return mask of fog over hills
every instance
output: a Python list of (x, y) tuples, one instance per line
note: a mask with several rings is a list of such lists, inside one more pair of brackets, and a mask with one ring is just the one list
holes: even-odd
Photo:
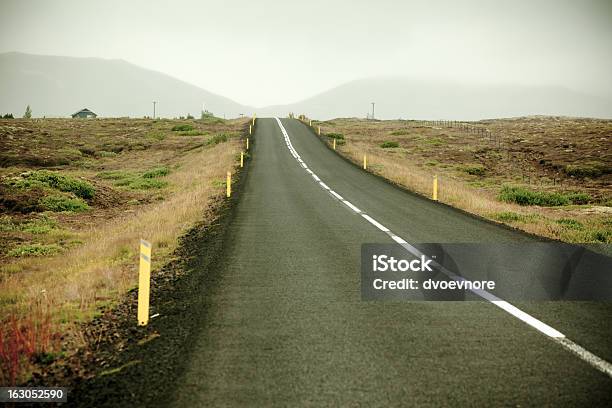
[(197, 117), (203, 107), (219, 116), (235, 117), (242, 113), (250, 114), (253, 109), (239, 104), (229, 99), (212, 93), (164, 74), (139, 67), (122, 60), (33, 55), (18, 53), (0, 53), (0, 113), (10, 112), (20, 117), (25, 110), (26, 105), (30, 104), (35, 117), (45, 116), (67, 116), (85, 107), (104, 117), (117, 117), (121, 116), (140, 117), (152, 114), (152, 101), (158, 101), (157, 114), (166, 117), (185, 116), (188, 112)]
[(371, 109), (371, 102), (375, 102), (375, 117), (385, 119), (394, 119), (398, 118), (466, 120), (533, 115), (583, 116), (587, 117), (612, 118), (612, 100), (580, 93), (561, 87), (548, 87), (504, 85), (474, 85), (443, 81), (417, 80), (398, 77), (375, 78), (352, 81), (294, 104), (264, 108), (261, 112), (284, 114), (289, 111), (297, 113), (307, 113), (311, 118), (326, 119), (337, 117), (365, 117)]
[(218, 116), (235, 117), (241, 114), (249, 115), (256, 111), (260, 116), (277, 115), (286, 116), (288, 112), (304, 113), (313, 118), (326, 119), (337, 117), (365, 117), (371, 108), (371, 101), (376, 103), (376, 117), (386, 119), (400, 118), (473, 120), (487, 118), (532, 115), (555, 115), (612, 118), (612, 101), (601, 97), (584, 94), (561, 87), (470, 84), (444, 81), (407, 79), (403, 77), (372, 78), (352, 81), (296, 103), (258, 108), (249, 107), (164, 74), (139, 67), (122, 60), (32, 55), (19, 53), (0, 53), (0, 113), (12, 113), (20, 117), (28, 104), (32, 106), (34, 116), (67, 116), (86, 106), (104, 118), (121, 116), (140, 117), (152, 114), (152, 100), (158, 101), (157, 114), (164, 117), (178, 117), (190, 113), (197, 117), (202, 106)]

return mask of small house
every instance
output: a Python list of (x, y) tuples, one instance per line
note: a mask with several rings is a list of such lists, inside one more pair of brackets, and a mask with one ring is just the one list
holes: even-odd
[(73, 114), (72, 113), (72, 118), (96, 118), (97, 116), (97, 114), (96, 114), (87, 108), (84, 108), (77, 112)]

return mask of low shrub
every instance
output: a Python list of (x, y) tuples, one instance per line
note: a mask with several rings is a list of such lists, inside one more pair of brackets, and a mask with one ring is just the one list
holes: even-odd
[(495, 219), (502, 222), (520, 222), (525, 223), (533, 220), (538, 217), (535, 215), (526, 215), (509, 211), (505, 212), (502, 212), (494, 214), (493, 217)]
[(567, 205), (571, 203), (567, 196), (559, 193), (551, 192), (541, 192), (529, 190), (525, 188), (516, 186), (503, 186), (498, 197), (500, 201), (515, 203), (521, 205), (555, 206), (560, 206)]
[(92, 156), (96, 153), (96, 151), (95, 147), (89, 146), (83, 146), (79, 148), (79, 150), (83, 155)]
[(561, 206), (575, 204), (585, 204), (591, 201), (592, 199), (588, 194), (576, 192), (566, 193), (533, 191), (523, 187), (513, 186), (503, 186), (498, 197), (502, 201), (515, 203), (521, 205), (556, 206)]
[(97, 151), (95, 154), (95, 156), (100, 157), (115, 157), (119, 154), (118, 153), (110, 151), (106, 151), (102, 150), (101, 151)]
[(207, 142), (207, 144), (217, 144), (225, 142), (227, 142), (228, 138), (229, 138), (227, 134), (225, 133), (215, 134), (211, 139), (210, 138)]
[(345, 139), (344, 135), (340, 133), (328, 133), (324, 135), (328, 137), (329, 138), (333, 139), (337, 139), (344, 140)]
[(608, 173), (612, 170), (609, 167), (602, 163), (598, 162), (584, 162), (586, 163), (566, 165), (564, 168), (564, 171), (568, 176), (572, 176), (578, 178), (584, 178), (586, 177), (595, 178)]
[(112, 180), (117, 180), (126, 178), (134, 176), (130, 173), (125, 171), (118, 170), (114, 170), (116, 171), (105, 171), (101, 172), (96, 175), (97, 178)]
[(170, 173), (170, 169), (164, 166), (149, 170), (141, 174), (123, 171), (108, 171), (99, 173), (97, 177), (109, 180), (113, 180), (115, 186), (122, 187), (132, 190), (139, 190), (160, 189), (167, 186), (169, 182), (159, 180), (160, 177), (166, 176)]
[(50, 244), (46, 245), (40, 244), (28, 244), (19, 246), (9, 251), (6, 255), (13, 257), (43, 256), (52, 255), (61, 252), (62, 248), (55, 244)]
[(467, 173), (471, 175), (482, 176), (484, 175), (486, 171), (486, 167), (480, 164), (473, 164), (469, 165), (463, 166), (462, 170)]
[(212, 116), (207, 116), (200, 119), (201, 122), (207, 124), (221, 124), (225, 123), (225, 120), (224, 119)]
[(152, 132), (154, 133), (150, 133), (146, 136), (149, 138), (161, 141), (165, 139), (165, 134), (161, 132)]
[(88, 204), (82, 199), (77, 197), (73, 198), (61, 195), (53, 195), (42, 198), (39, 202), (40, 206), (46, 210), (57, 212), (83, 212), (88, 210), (89, 208)]
[(159, 167), (150, 170), (143, 173), (142, 177), (148, 179), (162, 177), (167, 176), (170, 172), (170, 170), (166, 167)]
[(45, 234), (50, 232), (57, 227), (57, 221), (44, 215), (36, 219), (27, 222), (19, 227), (22, 231), (33, 234)]
[(422, 139), (422, 142), (429, 145), (436, 146), (440, 146), (446, 144), (446, 141), (443, 140), (439, 138), (433, 137), (431, 138), (426, 138)]
[(504, 222), (512, 222), (523, 221), (525, 217), (523, 215), (513, 212), (501, 212), (494, 215), (494, 219)]
[(192, 130), (179, 132), (179, 135), (184, 136), (199, 136), (208, 134), (208, 132), (204, 132), (199, 130), (194, 129)]
[(564, 227), (571, 229), (579, 230), (583, 229), (583, 224), (578, 221), (574, 219), (566, 218), (561, 218), (556, 221), (556, 222)]
[(44, 189), (49, 187), (48, 185), (40, 181), (26, 178), (15, 178), (11, 179), (5, 180), (5, 184), (16, 188), (25, 190), (40, 189)]
[(384, 149), (389, 148), (395, 148), (399, 147), (399, 143), (394, 141), (385, 141), (379, 146)]
[(132, 190), (139, 190), (160, 189), (166, 187), (169, 182), (153, 178), (146, 178), (148, 179), (140, 178), (134, 178), (136, 179), (129, 180), (129, 182), (123, 185)]
[(581, 204), (585, 204), (589, 203), (592, 199), (590, 195), (585, 193), (575, 192), (574, 193), (570, 193), (566, 194), (567, 198), (569, 199), (572, 204), (580, 205)]
[(0, 217), (0, 232), (6, 232), (15, 231), (19, 229), (19, 228), (18, 224), (14, 223), (11, 217), (7, 215), (3, 215), (5, 216)]
[(29, 173), (21, 176), (29, 180), (39, 182), (49, 187), (65, 192), (70, 192), (81, 198), (89, 199), (94, 197), (95, 191), (94, 187), (90, 183), (57, 173), (45, 170), (40, 170)]
[(390, 132), (390, 136), (391, 135), (395, 136), (408, 135), (412, 133), (408, 130), (398, 130)]
[(173, 131), (177, 131), (181, 132), (190, 131), (194, 129), (192, 125), (188, 124), (181, 124), (173, 126), (171, 130)]
[(612, 241), (612, 231), (610, 230), (596, 230), (591, 233), (591, 236), (594, 241), (604, 243), (611, 243)]

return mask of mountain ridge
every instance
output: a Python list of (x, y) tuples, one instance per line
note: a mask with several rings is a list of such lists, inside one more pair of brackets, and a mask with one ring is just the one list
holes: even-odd
[[(0, 112), (8, 112), (20, 115), (28, 103), (32, 108), (35, 116), (67, 116), (82, 108), (87, 107), (102, 117), (139, 117), (152, 115), (152, 101), (157, 100), (157, 115), (165, 117), (184, 116), (189, 113), (198, 116), (202, 107), (220, 116), (234, 117), (252, 112), (252, 108), (163, 73), (136, 65), (122, 59), (107, 59), (88, 57), (72, 57), (39, 55), (10, 52), (0, 54), (0, 87), (2, 94), (0, 101)], [(108, 81), (98, 81), (97, 78), (113, 78)]]
[(375, 117), (383, 119), (409, 118), (422, 119), (472, 120), (540, 115), (612, 118), (612, 101), (603, 97), (579, 92), (560, 86), (536, 86), (501, 84), (467, 84), (445, 80), (417, 79), (400, 76), (362, 78), (347, 82), (294, 103), (274, 105), (258, 108), (242, 104), (161, 72), (139, 66), (122, 59), (110, 59), (90, 57), (71, 57), (29, 54), (12, 51), (0, 54), (0, 113), (11, 113), (20, 117), (27, 104), (31, 106), (35, 117), (54, 116), (66, 117), (86, 106), (102, 117), (140, 117), (152, 115), (152, 101), (157, 101), (157, 116), (168, 117), (184, 116), (189, 113), (197, 117), (202, 108), (222, 117), (236, 117), (242, 114), (249, 115), (254, 112), (260, 116), (273, 115), (286, 116), (289, 112), (302, 113), (317, 119), (331, 119), (337, 117), (364, 117), (370, 113), (371, 102), (376, 102)]

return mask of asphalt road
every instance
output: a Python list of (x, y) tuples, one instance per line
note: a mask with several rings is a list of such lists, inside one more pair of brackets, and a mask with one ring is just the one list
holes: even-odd
[[(390, 237), (321, 188), (291, 155), (275, 119), (258, 119), (250, 164), (236, 212), (224, 240), (224, 261), (218, 265), (219, 282), (210, 298), (208, 317), (186, 356), (188, 364), (172, 394), (173, 406), (420, 406), (563, 405), (586, 406), (612, 404), (612, 379), (531, 327), (488, 302), (362, 302), (360, 292), (360, 249), (362, 243), (392, 243)], [(306, 164), (331, 188), (409, 242), (526, 242), (533, 238), (477, 219), (398, 189), (348, 163), (326, 148), (303, 124), (295, 120), (282, 119), (294, 147)], [(559, 330), (585, 348), (608, 360), (612, 358), (609, 324), (612, 320), (610, 303), (521, 303), (520, 308)]]

